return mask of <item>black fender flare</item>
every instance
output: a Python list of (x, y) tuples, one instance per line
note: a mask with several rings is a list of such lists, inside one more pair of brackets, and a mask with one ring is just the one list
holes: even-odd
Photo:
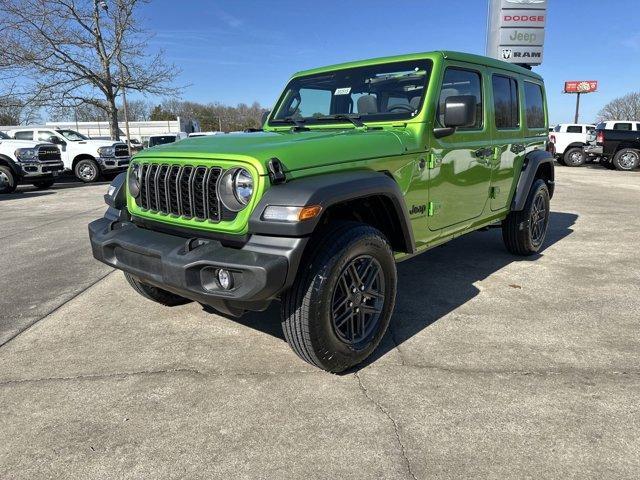
[(542, 150), (534, 150), (525, 155), (525, 158), (511, 206), (511, 211), (519, 211), (523, 210), (530, 190), (536, 178), (539, 178), (538, 175), (541, 165), (549, 165), (550, 177), (546, 179), (549, 188), (550, 196), (553, 196), (555, 176), (554, 171), (554, 161), (553, 157), (549, 152)]
[(6, 155), (0, 154), (0, 164), (5, 165), (10, 168), (14, 175), (18, 178), (22, 176), (22, 170), (20, 166), (12, 159)]
[(406, 251), (412, 253), (416, 250), (411, 223), (402, 192), (394, 179), (385, 173), (369, 170), (358, 170), (336, 173), (324, 174), (289, 180), (288, 182), (270, 186), (256, 206), (249, 220), (249, 233), (274, 236), (299, 237), (311, 235), (320, 221), (322, 215), (305, 221), (289, 223), (263, 220), (262, 215), (268, 205), (291, 206), (303, 206), (320, 205), (323, 213), (332, 206), (347, 201), (376, 196), (384, 196), (390, 201), (402, 231)]

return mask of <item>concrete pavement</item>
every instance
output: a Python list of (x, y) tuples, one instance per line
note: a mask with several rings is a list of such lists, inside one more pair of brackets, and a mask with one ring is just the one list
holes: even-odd
[[(537, 258), (517, 259), (505, 252), (498, 230), (471, 234), (399, 265), (399, 297), (390, 332), (368, 365), (338, 377), (319, 371), (299, 360), (281, 338), (277, 304), (264, 313), (233, 320), (204, 312), (196, 303), (170, 309), (139, 298), (118, 273), (91, 261), (86, 235), (86, 221), (101, 214), (104, 185), (58, 190), (48, 196), (0, 201), (0, 234), (15, 260), (2, 275), (1, 287), (15, 294), (1, 299), (5, 339), (30, 326), (0, 347), (0, 478), (464, 478), (637, 478), (640, 474), (640, 320), (640, 173), (613, 172), (595, 167), (574, 169), (558, 167), (551, 229), (545, 250)], [(32, 256), (36, 245), (50, 265), (42, 270)], [(34, 313), (25, 314), (15, 299), (23, 297)], [(28, 285), (45, 286), (38, 295), (29, 291)], [(19, 219), (30, 216), (28, 229)]]

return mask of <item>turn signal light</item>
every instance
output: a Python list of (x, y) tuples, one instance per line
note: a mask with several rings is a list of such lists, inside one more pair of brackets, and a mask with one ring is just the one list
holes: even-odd
[(310, 219), (316, 217), (320, 212), (322, 208), (322, 207), (318, 205), (315, 205), (311, 206), (307, 206), (302, 208), (297, 218), (301, 221)]

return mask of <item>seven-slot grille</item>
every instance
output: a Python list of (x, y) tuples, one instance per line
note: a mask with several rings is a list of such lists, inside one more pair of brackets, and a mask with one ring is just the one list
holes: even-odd
[(59, 162), (61, 159), (61, 154), (59, 149), (55, 146), (42, 145), (44, 146), (39, 146), (37, 152), (38, 160), (42, 162), (53, 162), (51, 161)]
[(115, 156), (118, 157), (128, 157), (129, 153), (128, 148), (126, 144), (119, 144), (115, 145)]
[(141, 185), (140, 194), (136, 201), (141, 208), (157, 213), (168, 214), (201, 220), (220, 221), (220, 203), (217, 193), (217, 182), (222, 171), (220, 167), (185, 166), (158, 164), (141, 164)]

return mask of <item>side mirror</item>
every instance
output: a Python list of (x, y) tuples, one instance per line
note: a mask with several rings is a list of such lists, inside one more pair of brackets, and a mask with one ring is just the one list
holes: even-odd
[(66, 142), (65, 142), (61, 139), (58, 137), (54, 135), (53, 135), (48, 138), (48, 140), (49, 142), (57, 145), (66, 145)]
[(261, 117), (261, 125), (263, 128), (266, 123), (271, 112), (271, 111), (268, 110), (264, 112), (263, 113)]
[(438, 128), (434, 129), (434, 135), (438, 138), (453, 134), (458, 127), (469, 127), (474, 125), (476, 121), (476, 97), (472, 95), (461, 95), (457, 96), (450, 96), (446, 98), (444, 108), (444, 128)]

